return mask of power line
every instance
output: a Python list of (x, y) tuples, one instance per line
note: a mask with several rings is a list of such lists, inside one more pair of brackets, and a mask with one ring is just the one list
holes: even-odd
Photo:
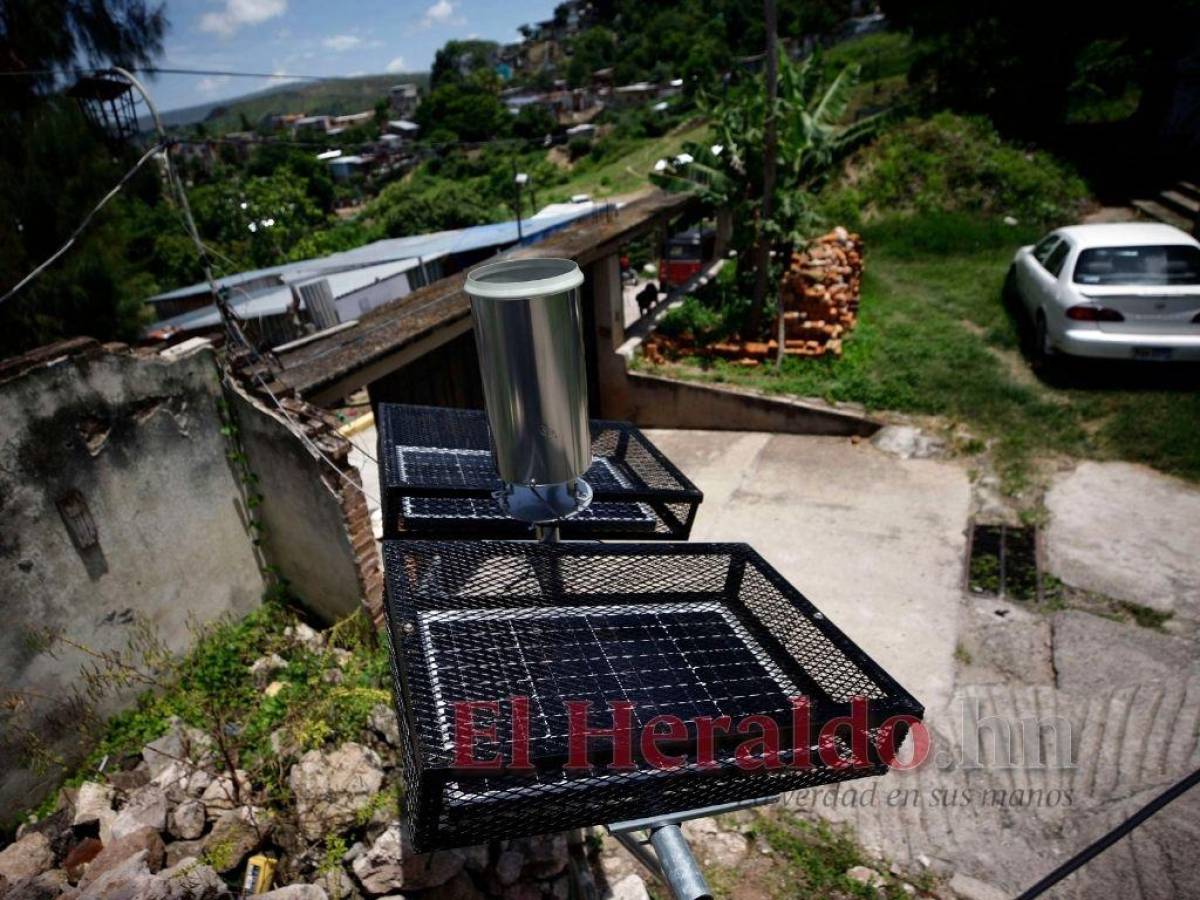
[(60, 248), (0, 297), (0, 304), (3, 304), (44, 271), (73, 246), (80, 235), (90, 223), (93, 218), (112, 198), (118, 194), (133, 177), (156, 153), (164, 148), (164, 143), (156, 143), (126, 172), (120, 180), (87, 214)]
[[(129, 68), (125, 70), (150, 75), (168, 74), (175, 75), (233, 77), (320, 81), (329, 80), (356, 80), (365, 76), (328, 75), (270, 72), (248, 72), (244, 71), (174, 67), (149, 66)], [(73, 76), (104, 74), (111, 72), (112, 68), (83, 68), (74, 67), (61, 69), (24, 69), (0, 70), (0, 77), (49, 77), (59, 75), (75, 75)], [(390, 77), (385, 72), (375, 76), (364, 77)]]

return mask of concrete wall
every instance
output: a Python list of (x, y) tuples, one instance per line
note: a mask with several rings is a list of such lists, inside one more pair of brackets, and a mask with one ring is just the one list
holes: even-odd
[[(64, 647), (53, 658), (38, 650), (33, 635), (47, 627), (98, 651), (124, 648), (139, 618), (149, 622), (172, 648), (180, 651), (190, 642), (189, 615), (206, 622), (224, 614), (242, 615), (258, 604), (264, 587), (259, 561), (248, 535), (241, 486), (228, 461), (219, 412), (220, 390), (212, 353), (204, 349), (174, 362), (96, 348), (32, 368), (0, 383), (0, 589), (6, 626), (0, 630), (0, 695), (10, 712), (14, 703), (42, 735), (70, 759), (82, 753), (69, 694), (87, 657)], [(20, 731), (9, 718), (0, 732), (0, 821), (38, 799), (50, 783), (21, 768)], [(77, 543), (70, 534), (59, 504), (74, 522), (94, 521), (96, 544)]]
[[(235, 387), (230, 391), (241, 441), (263, 498), (258, 511), (262, 525), (262, 545), (267, 561), (286, 579), (292, 592), (318, 617), (330, 622), (361, 610), (366, 596), (368, 612), (375, 616), (377, 585), (368, 583), (372, 566), (378, 571), (378, 557), (365, 504), (360, 494), (295, 436), (283, 414)], [(286, 401), (294, 407), (287, 415), (311, 428), (327, 455), (353, 483), (358, 481), (358, 472), (344, 460), (350, 447), (320, 419), (320, 412), (298, 401)]]

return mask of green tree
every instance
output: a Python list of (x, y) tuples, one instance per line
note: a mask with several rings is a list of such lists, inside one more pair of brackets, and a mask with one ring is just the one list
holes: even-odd
[(536, 104), (528, 104), (520, 109), (517, 115), (512, 119), (512, 130), (514, 135), (529, 140), (539, 140), (545, 136), (557, 130), (558, 124), (553, 115), (543, 106)]
[[(732, 245), (738, 255), (738, 274), (740, 291), (748, 297), (755, 270), (752, 251), (760, 234), (766, 234), (786, 259), (792, 245), (803, 240), (815, 222), (814, 193), (836, 169), (837, 164), (877, 128), (878, 116), (846, 126), (842, 121), (859, 76), (858, 67), (846, 67), (827, 83), (822, 79), (822, 59), (814, 55), (797, 64), (780, 54), (776, 114), (778, 125), (777, 170), (771, 218), (762, 217), (764, 126), (768, 105), (763, 79), (750, 79), (733, 88), (717, 102), (704, 102), (712, 123), (713, 144), (706, 146), (690, 143), (683, 148), (694, 160), (685, 164), (675, 164), (650, 177), (667, 190), (694, 192), (712, 206), (730, 211), (733, 225)], [(761, 311), (749, 310), (751, 320), (761, 320)], [(748, 340), (760, 335), (744, 334)]]
[[(0, 69), (29, 72), (29, 76), (0, 78), (0, 121), (4, 122), (6, 139), (0, 146), (0, 292), (7, 291), (61, 246), (85, 216), (144, 151), (135, 147), (111, 149), (90, 129), (74, 103), (50, 94), (61, 84), (72, 81), (75, 66), (140, 65), (152, 64), (161, 52), (166, 23), (162, 8), (139, 0), (111, 0), (105, 4), (82, 0), (1, 0), (0, 11)], [(141, 277), (126, 255), (130, 247), (131, 196), (158, 203), (158, 185), (152, 166), (147, 166), (117, 199), (100, 212), (70, 250), (19, 293), (0, 306), (0, 354), (16, 353), (42, 343), (76, 335), (90, 335), (102, 339), (136, 338), (145, 316), (141, 298), (155, 287), (151, 278)]]
[(439, 181), (435, 184), (424, 184), (420, 182), (394, 182), (386, 187), (368, 209), (369, 216), (377, 220), (388, 237), (399, 237), (486, 223), (496, 218), (492, 207), (481, 199), (478, 191), (457, 181)]
[(443, 85), (432, 91), (417, 110), (416, 119), (423, 135), (431, 135), (438, 131), (452, 132), (457, 139), (468, 141), (482, 141), (506, 134), (510, 125), (510, 116), (494, 91), (478, 84), (459, 81)]
[(471, 73), (481, 69), (490, 69), (494, 55), (499, 46), (496, 42), (483, 40), (451, 40), (436, 52), (430, 74), (430, 86), (431, 92), (444, 85), (460, 83)]

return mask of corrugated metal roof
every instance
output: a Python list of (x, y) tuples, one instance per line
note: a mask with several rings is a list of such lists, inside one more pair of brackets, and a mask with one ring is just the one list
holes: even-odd
[[(293, 281), (309, 275), (314, 276), (406, 259), (434, 260), (450, 254), (471, 251), (492, 245), (501, 246), (517, 242), (516, 220), (406, 237), (380, 240), (357, 248), (323, 257), (252, 270), (216, 279), (217, 288), (236, 288), (249, 282), (274, 276), (283, 281)], [(557, 215), (522, 221), (522, 232), (525, 239), (546, 235), (591, 212), (594, 207), (586, 206)], [(152, 303), (194, 296), (208, 291), (207, 282), (201, 282), (151, 296), (146, 302)]]

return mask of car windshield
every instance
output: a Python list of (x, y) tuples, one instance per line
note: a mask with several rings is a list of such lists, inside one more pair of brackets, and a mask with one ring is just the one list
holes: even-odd
[(1094, 285), (1200, 285), (1200, 248), (1188, 245), (1158, 245), (1152, 246), (1113, 247), (1087, 249), (1081, 252), (1075, 266), (1073, 279), (1076, 283)]

